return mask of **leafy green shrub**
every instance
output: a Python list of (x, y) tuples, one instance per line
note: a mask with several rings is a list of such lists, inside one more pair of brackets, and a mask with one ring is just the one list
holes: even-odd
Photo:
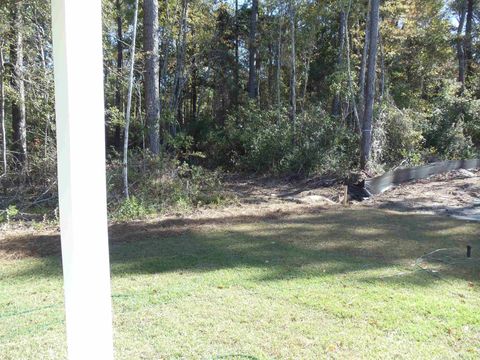
[(455, 159), (468, 158), (477, 156), (480, 145), (480, 100), (475, 100), (466, 92), (460, 96), (458, 84), (446, 82), (440, 89), (431, 107), (418, 111), (411, 109), (399, 109), (392, 100), (388, 99), (379, 111), (374, 127), (372, 150), (372, 166), (384, 169), (400, 165), (405, 166), (415, 166), (432, 158), (445, 159)]
[(126, 201), (122, 193), (122, 166), (119, 160), (110, 162), (108, 169), (108, 179), (109, 207), (113, 218), (117, 220), (123, 220), (141, 218), (168, 211), (186, 211), (202, 204), (218, 204), (229, 199), (221, 192), (220, 171), (211, 171), (200, 166), (190, 164), (184, 160), (180, 160), (165, 153), (157, 157), (152, 156), (147, 153), (133, 152), (129, 157), (129, 191), (132, 196)]
[(374, 125), (371, 159), (374, 167), (377, 166), (389, 168), (397, 166), (401, 164), (404, 166), (408, 165), (412, 166), (417, 165), (422, 162), (422, 156), (423, 146), (425, 141), (422, 132), (421, 124), (425, 119), (425, 115), (410, 109), (400, 109), (395, 106), (393, 102), (387, 101), (383, 106), (379, 113)]
[(136, 196), (132, 196), (120, 203), (118, 208), (114, 212), (112, 217), (116, 220), (125, 221), (133, 219), (138, 219), (145, 218), (149, 215), (151, 215), (154, 211), (142, 202), (138, 200)]
[(295, 130), (286, 109), (272, 110), (266, 111), (260, 110), (254, 102), (239, 108), (237, 112), (228, 117), (224, 127), (212, 134), (208, 144), (209, 152), (221, 155), (215, 158), (216, 164), (221, 164), (236, 170), (251, 171), (262, 173), (287, 174), (297, 173), (308, 174), (313, 172), (320, 173), (331, 173), (346, 172), (351, 165), (355, 163), (358, 140), (357, 135), (340, 121), (329, 116), (319, 106), (311, 109), (298, 117)]
[(1, 211), (0, 212), (0, 223), (5, 222), (9, 223), (13, 218), (19, 214), (19, 210), (17, 209), (16, 205), (9, 205), (5, 210)]
[(459, 89), (458, 84), (447, 82), (442, 91), (437, 98), (430, 116), (424, 124), (424, 130), (427, 148), (433, 148), (438, 155), (443, 158), (455, 159), (472, 157), (478, 155), (478, 150), (480, 146), (480, 100), (473, 99), (466, 90), (463, 95), (459, 95)]

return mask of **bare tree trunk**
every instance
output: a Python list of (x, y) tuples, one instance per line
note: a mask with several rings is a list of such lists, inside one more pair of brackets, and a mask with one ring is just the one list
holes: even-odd
[(276, 99), (278, 115), (278, 121), (280, 121), (281, 113), (281, 66), (282, 44), (282, 17), (283, 16), (279, 15), (278, 20), (278, 29), (276, 59)]
[[(346, 15), (344, 10), (340, 11), (339, 25), (338, 38), (339, 44), (336, 67), (337, 71), (342, 68), (344, 54), (345, 40), (345, 29)], [(332, 107), (332, 115), (336, 117), (340, 115), (340, 106), (341, 108), (340, 99), (340, 95), (338, 91), (334, 96)]]
[(47, 68), (44, 44), (43, 37), (46, 35), (39, 25), (36, 29), (37, 31), (36, 37), (38, 42), (37, 45), (40, 56), (40, 60), (42, 68), (45, 72), (46, 67)]
[(154, 155), (158, 155), (160, 151), (159, 132), (159, 68), (158, 64), (159, 54), (158, 17), (158, 0), (144, 0), (144, 36), (145, 66), (144, 84), (145, 88), (145, 97), (146, 119), (148, 130), (148, 143), (149, 149)]
[[(122, 108), (121, 81), (121, 77), (123, 66), (123, 41), (122, 16), (121, 18), (122, 11), (121, 4), (121, 0), (116, 0), (117, 22), (117, 75), (115, 97), (115, 105), (120, 114), (123, 110)], [(121, 141), (121, 129), (120, 124), (115, 124), (114, 145), (116, 149), (120, 149)]]
[(139, 120), (141, 125), (142, 149), (142, 170), (144, 174), (146, 170), (146, 163), (145, 159), (146, 153), (146, 144), (145, 133), (146, 125), (143, 117), (142, 110), (142, 95), (141, 88), (142, 87), (137, 84), (137, 92), (138, 112)]
[(23, 1), (16, 1), (15, 4), (13, 22), (13, 27), (15, 35), (15, 43), (12, 47), (12, 63), (14, 63), (13, 85), (17, 95), (16, 99), (12, 102), (12, 114), (13, 142), (14, 148), (17, 154), (17, 160), (19, 161), (21, 168), (25, 168), (27, 161), (27, 147), (26, 124), (25, 92), (24, 75), (23, 31)]
[[(172, 97), (171, 104), (171, 112), (175, 117), (179, 112), (179, 105), (184, 83), (184, 66), (186, 46), (187, 20), (188, 4), (188, 0), (182, 0), (182, 11), (179, 31), (177, 41), (176, 67)], [(170, 127), (171, 133), (174, 137), (176, 135), (177, 125), (177, 121), (176, 120)]]
[(302, 93), (301, 108), (302, 113), (305, 113), (305, 106), (307, 98), (307, 93), (309, 77), (310, 65), (310, 56), (307, 54), (304, 59), (304, 71), (303, 80), (304, 80)]
[(269, 40), (267, 46), (267, 60), (265, 65), (266, 85), (266, 90), (265, 103), (266, 107), (271, 108), (273, 104), (274, 94), (274, 84), (273, 80), (274, 74), (274, 65), (275, 53), (272, 46), (272, 41)]
[[(197, 116), (197, 110), (198, 94), (197, 90), (198, 82), (198, 69), (196, 59), (196, 53), (192, 56), (191, 65), (192, 70), (191, 81), (191, 103), (192, 107), (191, 112), (191, 118), (193, 122), (196, 122)], [(196, 52), (196, 48), (195, 51)]]
[(366, 170), (370, 156), (372, 136), (372, 129), (376, 81), (376, 65), (378, 45), (379, 21), (379, 0), (371, 0), (370, 21), (369, 49), (366, 87), (366, 93), (365, 106), (363, 120), (361, 144), (361, 152), (360, 165), (362, 170)]
[(461, 84), (462, 89), (461, 91), (462, 93), (464, 88), (465, 82), (465, 61), (464, 42), (463, 33), (465, 25), (466, 16), (467, 10), (467, 1), (463, 0), (460, 12), (459, 24), (457, 30), (456, 37), (457, 35), (456, 41), (456, 45), (458, 65), (458, 80)]
[(380, 59), (380, 85), (379, 83), (380, 91), (380, 105), (381, 103), (382, 105), (385, 94), (386, 88), (386, 74), (385, 59), (385, 55), (383, 43), (383, 38), (379, 32), (378, 43), (379, 41)]
[(356, 102), (356, 97), (353, 88), (353, 82), (351, 69), (350, 52), (350, 47), (349, 30), (348, 21), (351, 8), (351, 0), (350, 0), (348, 10), (346, 14), (345, 21), (345, 32), (346, 54), (347, 66), (348, 78), (349, 90), (352, 103), (353, 110), (354, 116), (355, 126), (354, 126), (358, 133), (360, 133), (360, 123), (357, 105)]
[(255, 66), (256, 66), (257, 81), (256, 82), (257, 86), (256, 91), (257, 98), (259, 99), (258, 102), (260, 105), (261, 101), (261, 94), (262, 96), (260, 89), (261, 84), (260, 80), (261, 78), (262, 64), (259, 50), (257, 49)]
[[(41, 65), (46, 82), (47, 86), (50, 84), (49, 78), (49, 72), (47, 67), (47, 63), (45, 51), (46, 46), (45, 44), (45, 40), (47, 36), (44, 28), (41, 23), (36, 23), (36, 35), (37, 47), (40, 55)], [(48, 149), (50, 149), (49, 138), (49, 134), (51, 118), (51, 114), (49, 110), (44, 112), (45, 117), (44, 140), (44, 155), (46, 159), (48, 155)], [(43, 97), (45, 104), (49, 104), (50, 100), (49, 91), (45, 91)], [(36, 12), (34, 16), (38, 16)], [(44, 171), (47, 171), (46, 167)]]
[[(162, 102), (162, 91), (166, 94), (167, 86), (167, 82), (166, 80), (168, 72), (168, 67), (170, 51), (170, 42), (171, 38), (170, 33), (168, 29), (168, 24), (166, 24), (162, 29), (161, 47), (161, 51), (163, 58), (159, 63), (159, 116), (160, 122), (159, 126), (160, 136), (160, 144), (164, 144), (163, 138), (165, 131), (165, 124), (162, 117), (162, 112), (165, 106)], [(165, 4), (166, 18), (169, 19), (170, 17), (170, 13), (168, 5), (168, 0), (165, 0)]]
[(465, 80), (468, 81), (469, 76), (473, 73), (473, 41), (472, 34), (474, 11), (474, 0), (467, 0), (466, 26), (465, 33), (464, 45), (465, 61)]
[(296, 53), (295, 30), (295, 7), (294, 0), (290, 0), (290, 14), (291, 50), (291, 80), (290, 89), (291, 115), (290, 113), (293, 129), (294, 141), (296, 141), (296, 102), (297, 101), (296, 96)]
[(7, 144), (5, 122), (5, 102), (4, 79), (4, 73), (5, 69), (4, 65), (3, 48), (3, 44), (0, 44), (0, 121), (2, 141), (2, 149), (3, 171), (3, 175), (7, 175)]
[(366, 71), (370, 39), (370, 16), (371, 0), (369, 0), (368, 3), (366, 22), (365, 36), (360, 68), (359, 81), (359, 95), (358, 99), (359, 107), (359, 116), (360, 126), (362, 126), (363, 122), (364, 109), (365, 101), (365, 89)]
[(239, 92), (240, 86), (239, 73), (240, 69), (239, 50), (239, 31), (238, 8), (238, 0), (235, 0), (235, 68), (234, 79), (235, 83), (234, 96), (235, 105), (237, 108), (239, 101)]
[[(199, 95), (198, 93), (197, 106), (197, 111), (196, 118), (198, 118), (200, 112), (203, 104), (208, 102), (203, 100), (207, 97), (207, 95), (205, 91), (200, 91)], [(208, 83), (210, 81), (212, 69), (209, 67), (206, 72), (206, 73), (204, 77), (205, 80), (204, 81)], [(212, 118), (214, 115), (213, 110), (211, 113)]]
[(128, 156), (129, 134), (130, 118), (132, 99), (134, 80), (134, 72), (135, 58), (136, 44), (137, 26), (138, 14), (139, 0), (135, 0), (135, 9), (133, 23), (133, 32), (130, 56), (129, 83), (128, 87), (127, 104), (126, 112), (125, 117), (124, 140), (123, 147), (123, 176), (124, 194), (127, 199), (129, 198), (128, 165)]
[(257, 27), (258, 13), (258, 0), (252, 0), (252, 4), (250, 24), (249, 37), (249, 71), (248, 90), (248, 94), (251, 99), (256, 99), (258, 95), (257, 92), (257, 81), (256, 66), (255, 62), (257, 53), (256, 38)]

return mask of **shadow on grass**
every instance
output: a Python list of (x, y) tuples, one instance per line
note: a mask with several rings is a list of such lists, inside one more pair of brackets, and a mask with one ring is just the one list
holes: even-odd
[[(474, 249), (474, 256), (468, 266), (446, 266), (443, 270), (445, 275), (474, 281), (478, 280), (480, 265), (479, 259), (480, 241), (478, 237), (479, 224), (465, 222), (447, 218), (420, 214), (406, 214), (373, 209), (335, 210), (327, 211), (316, 209), (308, 214), (293, 216), (275, 213), (259, 216), (240, 216), (223, 218), (171, 220), (154, 223), (133, 223), (112, 226), (110, 230), (112, 273), (116, 276), (135, 274), (151, 274), (178, 271), (200, 272), (232, 268), (261, 268), (267, 270), (259, 281), (271, 281), (302, 277), (310, 277), (349, 273), (395, 266), (411, 266), (417, 258), (436, 249), (444, 248), (461, 249), (470, 244)], [(32, 267), (14, 274), (16, 276), (61, 276), (58, 236), (44, 236), (13, 239), (7, 243), (0, 243), (0, 251), (15, 253), (24, 252), (27, 256), (43, 257), (43, 261), (33, 263)], [(411, 275), (401, 277), (366, 279), (366, 281), (400, 282), (426, 287), (436, 279), (421, 279)]]

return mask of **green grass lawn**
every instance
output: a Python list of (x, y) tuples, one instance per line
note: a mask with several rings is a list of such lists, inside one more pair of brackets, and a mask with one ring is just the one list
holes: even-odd
[[(257, 219), (233, 218), (227, 222), (205, 221), (201, 225), (192, 223), (180, 231), (168, 232), (162, 224), (128, 225), (128, 241), (114, 241), (111, 248), (115, 349), (117, 359), (316, 359), (327, 358), (350, 359), (417, 359), (480, 358), (480, 225), (434, 216), (395, 213), (379, 210), (359, 210), (321, 211), (300, 216), (272, 216)], [(63, 359), (66, 353), (61, 269), (58, 255), (15, 260), (0, 260), (0, 359)], [(418, 257), (440, 248), (450, 249), (434, 255), (444, 262), (425, 261), (420, 264), (425, 270), (413, 265)], [(466, 260), (463, 253), (468, 242), (473, 246), (473, 259)], [(55, 241), (46, 237), (37, 241)]]

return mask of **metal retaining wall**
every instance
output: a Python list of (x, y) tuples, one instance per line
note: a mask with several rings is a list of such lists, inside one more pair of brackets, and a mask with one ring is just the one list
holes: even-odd
[(471, 169), (480, 168), (480, 159), (472, 159), (470, 160), (457, 160), (432, 163), (427, 165), (410, 168), (403, 168), (388, 172), (380, 176), (365, 181), (365, 188), (373, 195), (379, 194), (392, 187), (409, 181), (427, 178), (432, 175), (438, 174), (460, 169)]

